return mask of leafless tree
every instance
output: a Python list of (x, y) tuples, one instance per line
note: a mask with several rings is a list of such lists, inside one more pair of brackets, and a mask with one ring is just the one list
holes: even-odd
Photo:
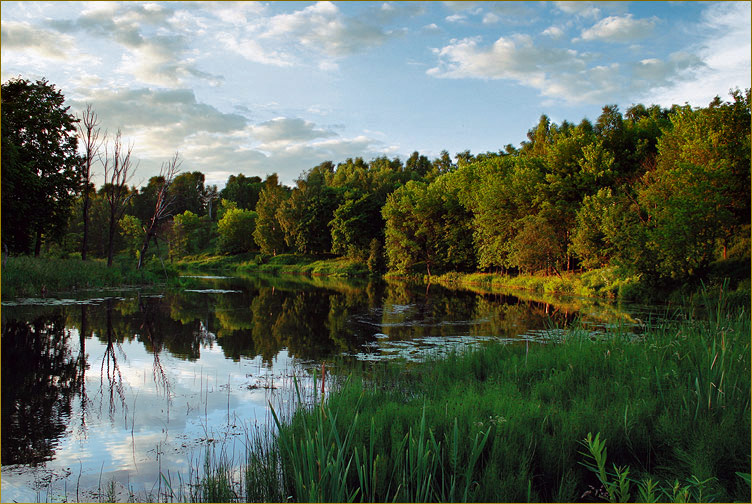
[(212, 217), (212, 201), (219, 199), (219, 193), (216, 185), (211, 185), (206, 187), (200, 197), (202, 203), (206, 206), (209, 220), (211, 221)]
[(151, 240), (156, 239), (157, 234), (160, 225), (164, 220), (172, 215), (171, 207), (174, 200), (174, 196), (169, 196), (168, 191), (169, 187), (180, 169), (182, 162), (179, 158), (179, 154), (177, 151), (170, 160), (162, 164), (159, 175), (161, 182), (157, 192), (154, 210), (152, 216), (144, 227), (145, 234), (140, 253), (137, 269), (141, 269), (146, 254)]
[(108, 263), (108, 267), (113, 264), (114, 240), (119, 221), (122, 217), (129, 199), (133, 196), (129, 192), (127, 184), (136, 168), (132, 163), (132, 145), (122, 146), (121, 132), (119, 129), (113, 142), (111, 157), (106, 143), (104, 157), (102, 163), (104, 168), (105, 190), (106, 198), (109, 208)]
[(87, 104), (86, 110), (84, 112), (78, 125), (78, 136), (84, 147), (84, 153), (81, 166), (81, 186), (83, 201), (82, 200), (83, 232), (81, 251), (81, 257), (84, 262), (87, 258), (88, 240), (88, 226), (89, 222), (88, 213), (90, 206), (90, 191), (91, 181), (94, 175), (92, 168), (92, 164), (99, 155), (100, 149), (104, 141), (104, 137), (100, 138), (100, 132), (98, 116), (94, 111), (91, 104)]

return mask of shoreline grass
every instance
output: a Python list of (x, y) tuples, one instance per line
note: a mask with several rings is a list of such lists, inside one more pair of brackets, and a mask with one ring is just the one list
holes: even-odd
[[(262, 470), (264, 455), (252, 464), (263, 475), (277, 474), (282, 495), (294, 501), (455, 501), (506, 502), (606, 500), (667, 501), (748, 501), (750, 496), (750, 319), (748, 309), (732, 309), (706, 292), (706, 317), (697, 319), (691, 312), (649, 327), (641, 334), (631, 334), (617, 327), (598, 337), (584, 329), (568, 331), (565, 338), (534, 346), (493, 345), (404, 368), (384, 364), (356, 369), (324, 402), (298, 408), (287, 421), (277, 421), (278, 434), (271, 438), (266, 453), (275, 453), (273, 469)], [(240, 500), (253, 496), (238, 494)]]
[(8, 299), (20, 297), (44, 297), (79, 290), (140, 285), (164, 284), (177, 277), (177, 272), (167, 264), (163, 264), (157, 259), (152, 260), (141, 270), (137, 270), (135, 262), (130, 258), (118, 258), (109, 269), (104, 259), (93, 259), (85, 261), (72, 258), (67, 259), (50, 257), (37, 258), (26, 256), (8, 257), (2, 268), (2, 277), (1, 281), (2, 299)]

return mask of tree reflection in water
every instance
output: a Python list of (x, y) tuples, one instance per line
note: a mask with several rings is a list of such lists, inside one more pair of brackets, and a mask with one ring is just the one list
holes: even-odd
[(116, 347), (125, 358), (125, 355), (117, 338), (113, 322), (113, 305), (114, 301), (111, 297), (106, 300), (106, 342), (105, 349), (101, 364), (100, 385), (100, 396), (104, 395), (104, 381), (107, 380), (107, 387), (108, 411), (111, 421), (114, 421), (117, 406), (116, 398), (127, 417), (127, 408), (122, 375), (118, 361), (118, 357), (115, 351)]
[(31, 321), (11, 320), (3, 325), (2, 336), (2, 464), (36, 464), (49, 460), (53, 457), (57, 439), (65, 430), (70, 417), (72, 397), (82, 389), (84, 373), (78, 357), (73, 355), (69, 347), (70, 331), (66, 329), (64, 316), (59, 311), (51, 317), (39, 317)]

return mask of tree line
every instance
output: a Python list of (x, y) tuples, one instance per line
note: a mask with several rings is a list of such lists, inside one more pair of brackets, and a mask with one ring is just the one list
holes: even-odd
[[(141, 263), (148, 256), (149, 244), (164, 246), (173, 259), (201, 252), (238, 253), (257, 250), (264, 254), (333, 254), (367, 262), (371, 271), (434, 274), (452, 271), (548, 272), (616, 268), (620, 273), (664, 281), (681, 281), (703, 274), (711, 263), (720, 259), (750, 257), (750, 91), (731, 90), (728, 101), (717, 97), (706, 107), (632, 105), (623, 114), (616, 105), (606, 105), (596, 121), (554, 123), (544, 114), (518, 148), (509, 144), (499, 151), (474, 154), (467, 150), (452, 157), (445, 151), (432, 160), (416, 151), (407, 158), (349, 158), (337, 164), (328, 160), (302, 173), (292, 188), (281, 184), (276, 173), (266, 177), (231, 175), (221, 191), (207, 184), (201, 171), (179, 173), (179, 154), (164, 163), (162, 172), (141, 188), (129, 187), (132, 146), (121, 146), (119, 133), (111, 141), (100, 139), (96, 115), (90, 107), (79, 119), (69, 114), (61, 92), (47, 82), (16, 79), (2, 85), (3, 246), (12, 253), (39, 253), (43, 242), (54, 253), (111, 258), (114, 253), (128, 254)], [(96, 191), (90, 181), (93, 165), (104, 171), (106, 183)]]

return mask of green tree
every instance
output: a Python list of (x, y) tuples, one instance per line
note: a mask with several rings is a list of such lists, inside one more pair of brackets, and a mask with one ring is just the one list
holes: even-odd
[(548, 273), (552, 269), (558, 273), (556, 264), (562, 253), (561, 244), (556, 238), (553, 227), (544, 217), (537, 215), (528, 215), (518, 220), (516, 224), (518, 231), (509, 244), (510, 250), (509, 260), (511, 265), (515, 266), (526, 272), (535, 272), (545, 269)]
[(219, 243), (219, 250), (224, 253), (235, 254), (249, 251), (254, 248), (253, 234), (255, 229), (256, 221), (258, 214), (253, 211), (234, 208), (230, 208), (224, 214), (218, 223)]
[(334, 168), (332, 162), (325, 162), (313, 168), (298, 180), (295, 188), (289, 198), (285, 200), (276, 213), (277, 218), (285, 232), (285, 240), (287, 244), (299, 253), (305, 254), (328, 253), (331, 249), (331, 231), (329, 225), (333, 218), (335, 209), (339, 206), (341, 191), (327, 185), (326, 179), (331, 177)]
[(68, 112), (69, 107), (64, 106), (64, 95), (46, 80), (30, 81), (18, 77), (2, 84), (2, 194), (2, 240), (11, 252), (40, 254), (43, 236), (60, 234), (65, 228), (74, 195), (80, 188), (80, 159), (77, 154), (76, 118)]
[(170, 186), (170, 193), (172, 200), (172, 207), (171, 209), (174, 214), (181, 214), (188, 210), (197, 215), (204, 215), (204, 210), (203, 197), (205, 190), (204, 186), (205, 178), (204, 174), (198, 171), (192, 172), (184, 172), (176, 175)]
[(220, 197), (237, 203), (238, 208), (251, 210), (255, 210), (262, 188), (262, 182), (261, 178), (257, 176), (247, 177), (243, 173), (236, 175), (230, 175), (225, 186), (220, 192)]
[(288, 196), (287, 192), (284, 187), (279, 184), (277, 173), (268, 176), (259, 195), (259, 199), (256, 206), (256, 211), (258, 215), (255, 229), (253, 233), (254, 240), (258, 245), (263, 253), (275, 255), (285, 250), (284, 234), (284, 230), (277, 217), (277, 213)]
[(130, 256), (136, 257), (140, 246), (143, 241), (145, 233), (142, 224), (137, 217), (130, 215), (124, 215), (119, 221), (119, 228), (122, 235), (125, 246), (125, 249)]
[(188, 210), (184, 211), (186, 212), (174, 216), (172, 226), (172, 239), (170, 243), (170, 255), (179, 259), (184, 255), (197, 253), (201, 247), (202, 238), (204, 237), (203, 229), (205, 224), (199, 216)]
[(672, 128), (664, 133), (658, 141), (658, 153), (656, 169), (644, 175), (637, 199), (646, 215), (647, 246), (657, 255), (656, 273), (664, 278), (682, 279), (702, 271), (716, 256), (717, 247), (721, 246), (721, 257), (725, 256), (726, 246), (750, 224), (750, 91), (743, 94), (738, 91), (732, 93), (733, 101), (724, 103), (717, 97), (707, 108), (693, 109), (689, 106), (677, 108), (670, 117)]
[(365, 259), (369, 253), (371, 238), (382, 240), (384, 223), (381, 214), (381, 203), (373, 193), (362, 195), (356, 199), (357, 192), (352, 196), (346, 199), (334, 212), (334, 217), (330, 223), (332, 242), (332, 253), (344, 255), (354, 258)]

